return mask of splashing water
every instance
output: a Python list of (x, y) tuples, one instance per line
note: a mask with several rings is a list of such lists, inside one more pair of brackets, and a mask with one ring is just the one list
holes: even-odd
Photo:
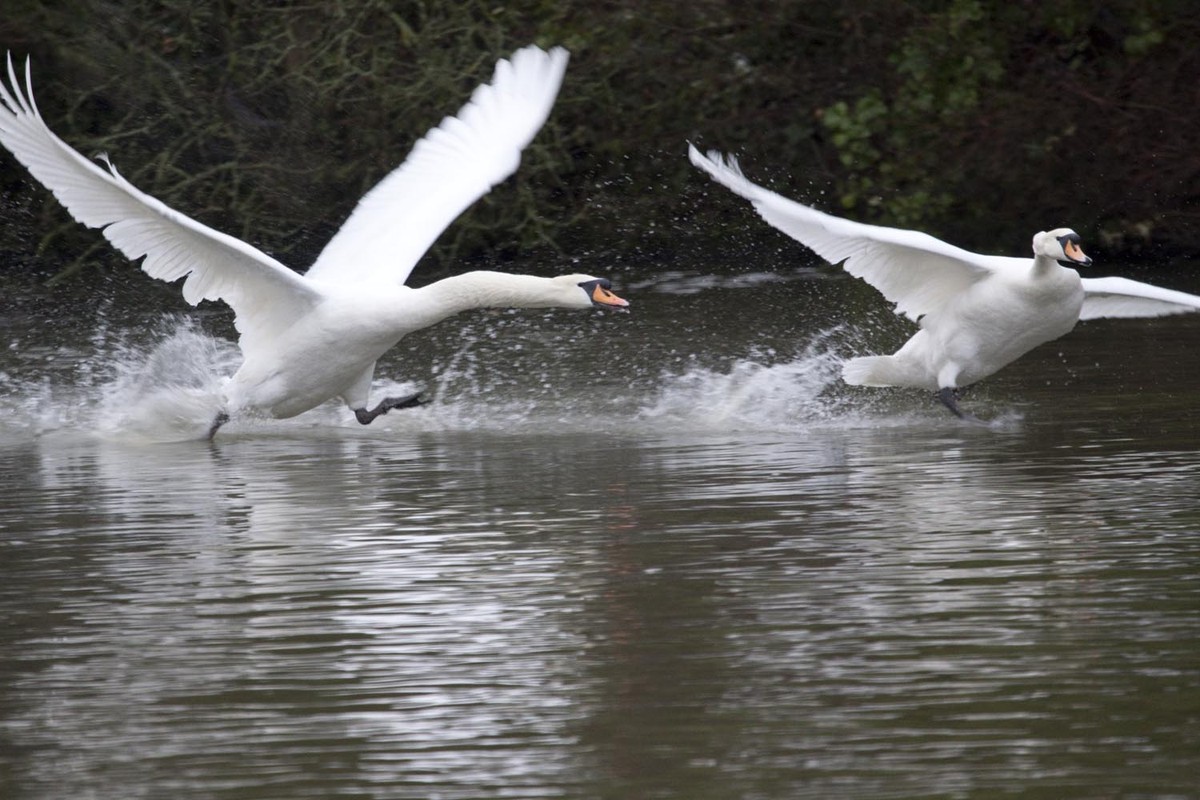
[(86, 349), (56, 351), (52, 359), (42, 359), (51, 370), (34, 380), (22, 379), (15, 374), (0, 372), (0, 407), (3, 413), (3, 433), (10, 435), (39, 435), (65, 429), (79, 429), (110, 437), (131, 437), (156, 441), (174, 441), (202, 436), (221, 405), (220, 387), (241, 360), (236, 345), (199, 332), (190, 320), (167, 316), (154, 327), (147, 343), (144, 331), (113, 331), (103, 324), (90, 335)]
[[(430, 431), (575, 432), (606, 427), (643, 434), (678, 431), (759, 431), (881, 423), (881, 414), (871, 412), (872, 403), (841, 389), (841, 327), (818, 333), (795, 357), (774, 363), (773, 352), (742, 357), (723, 369), (693, 367), (682, 372), (642, 372), (646, 377), (623, 383), (573, 384), (569, 373), (524, 369), (518, 380), (474, 355), (471, 343), (433, 360), (433, 373), (429, 381), (394, 381), (381, 374), (372, 387), (372, 398), (425, 391), (430, 405), (388, 414), (364, 430), (340, 403), (332, 401), (290, 420), (271, 420), (249, 414), (237, 415), (222, 433), (339, 429), (373, 435), (407, 435)], [(58, 430), (80, 430), (106, 437), (158, 443), (203, 438), (221, 406), (221, 389), (241, 361), (234, 343), (205, 334), (191, 319), (170, 316), (157, 323), (148, 340), (143, 330), (111, 333), (103, 326), (90, 337), (90, 346), (57, 355), (55, 370), (30, 382), (0, 371), (0, 434), (34, 436)], [(521, 342), (503, 345), (505, 355), (542, 363), (540, 353), (526, 353)], [(895, 409), (875, 409), (895, 422)]]
[(201, 333), (189, 322), (182, 322), (152, 347), (148, 354), (122, 346), (114, 359), (115, 377), (102, 388), (95, 421), (96, 431), (107, 436), (131, 436), (154, 441), (169, 441), (196, 438), (207, 430), (222, 404), (221, 387), (241, 361), (240, 353), (233, 344)]
[(698, 367), (676, 376), (665, 376), (658, 396), (642, 408), (639, 416), (642, 420), (686, 426), (693, 429), (770, 429), (837, 418), (846, 414), (842, 399), (829, 390), (838, 384), (842, 360), (830, 344), (837, 329), (818, 334), (800, 355), (788, 362), (769, 365), (750, 359), (738, 360), (726, 373)]

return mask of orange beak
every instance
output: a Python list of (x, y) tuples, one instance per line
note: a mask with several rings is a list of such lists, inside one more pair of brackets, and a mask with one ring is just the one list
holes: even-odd
[(1078, 245), (1071, 241), (1067, 241), (1064, 245), (1063, 249), (1066, 256), (1072, 261), (1079, 264), (1086, 265), (1091, 264), (1091, 259), (1087, 257)]
[(597, 283), (592, 293), (591, 298), (594, 304), (601, 306), (622, 309), (626, 309), (629, 305), (628, 301), (619, 297), (599, 284)]

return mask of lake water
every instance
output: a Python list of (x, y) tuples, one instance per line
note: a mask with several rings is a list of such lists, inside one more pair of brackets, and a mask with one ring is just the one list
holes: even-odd
[[(210, 392), (238, 359), (221, 309), (194, 311), (135, 270), (52, 289), (6, 274), (0, 327), (0, 798), (577, 798), (1200, 797), (1200, 783), (1200, 318), (1089, 322), (980, 385), (963, 404), (994, 425), (964, 426), (920, 392), (847, 389), (836, 378), (842, 357), (897, 346), (907, 330), (869, 289), (834, 272), (771, 264), (735, 277), (647, 265), (614, 274), (633, 314), (511, 312), (466, 314), (405, 342), (379, 365), (377, 390), (426, 388), (433, 404), (361, 426), (335, 405), (286, 421), (235, 420), (211, 444), (190, 439), (211, 419)], [(1146, 279), (1188, 291), (1200, 290), (1187, 265)]]

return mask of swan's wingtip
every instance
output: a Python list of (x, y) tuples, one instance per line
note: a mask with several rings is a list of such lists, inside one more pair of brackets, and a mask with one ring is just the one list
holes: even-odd
[(706, 154), (699, 150), (690, 140), (688, 143), (688, 151), (689, 159), (693, 165), (703, 168), (714, 166), (721, 157), (719, 152), (715, 150), (711, 150)]
[(107, 151), (100, 151), (94, 154), (93, 158), (98, 161), (103, 163), (114, 177), (120, 177), (120, 176)]
[(688, 141), (688, 154), (689, 160), (692, 165), (705, 171), (711, 174), (718, 168), (718, 164), (714, 161), (713, 156), (717, 151), (710, 151), (707, 155), (699, 150), (694, 144)]
[(24, 63), (24, 85), (19, 78), (16, 65), (14, 62), (12, 50), (7, 50), (6, 57), (7, 83), (0, 77), (0, 107), (6, 106), (13, 113), (20, 116), (28, 116), (40, 118), (36, 103), (33, 97), (32, 78), (32, 58), (27, 54)]
[(564, 46), (555, 46), (546, 51), (552, 71), (560, 76), (564, 74), (567, 68), (570, 57), (569, 51)]
[(515, 65), (518, 61), (528, 59), (537, 59), (547, 63), (555, 72), (564, 72), (571, 53), (564, 47), (559, 45), (548, 48), (544, 48), (536, 44), (530, 44), (513, 52), (507, 61)]
[(711, 172), (713, 165), (705, 155), (693, 144), (689, 141), (688, 146), (688, 157), (691, 164), (696, 167), (707, 172)]
[[(16, 69), (13, 58), (13, 53), (9, 49), (6, 53), (6, 65), (8, 77), (13, 89), (19, 89), (19, 82), (17, 78)], [(30, 59), (27, 55), (26, 62), (26, 73), (28, 74), (30, 70)]]
[(688, 146), (689, 161), (695, 166), (707, 172), (715, 178), (719, 178), (721, 173), (727, 173), (744, 180), (744, 174), (741, 169), (737, 157), (733, 155), (725, 154), (715, 149), (710, 149), (704, 154), (693, 144), (689, 141)]

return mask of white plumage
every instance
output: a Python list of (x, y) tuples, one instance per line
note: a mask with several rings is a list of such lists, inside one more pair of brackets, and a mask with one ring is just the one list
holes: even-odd
[(746, 179), (735, 161), (712, 151), (706, 156), (689, 144), (690, 161), (720, 183), (749, 201), (767, 222), (809, 247), (832, 264), (842, 263), (847, 272), (868, 282), (895, 304), (895, 311), (918, 323), (919, 329), (894, 355), (852, 358), (843, 366), (843, 380), (853, 385), (914, 387), (939, 391), (939, 398), (957, 415), (965, 416), (957, 406), (953, 390), (989, 376), (1033, 348), (1068, 333), (1079, 320), (1103, 317), (1152, 317), (1200, 310), (1200, 297), (1121, 278), (1081, 279), (1077, 271), (1059, 262), (1088, 266), (1091, 262), (1079, 247), (1079, 236), (1064, 227), (1033, 236), (1033, 259), (975, 254), (916, 231), (863, 224), (831, 216), (781, 196)]
[(110, 242), (151, 276), (168, 282), (183, 278), (182, 293), (188, 303), (221, 299), (233, 308), (244, 362), (226, 387), (226, 412), (252, 408), (280, 417), (293, 416), (339, 395), (365, 424), (390, 408), (414, 404), (415, 398), (387, 398), (372, 411), (365, 410), (375, 361), (403, 336), (462, 310), (487, 305), (526, 307), (623, 307), (628, 304), (608, 291), (609, 282), (586, 275), (569, 275), (551, 279), (483, 271), (455, 276), (416, 290), (403, 285), (417, 261), (446, 226), (468, 206), (517, 169), (521, 152), (547, 119), (562, 81), (569, 55), (562, 47), (546, 52), (532, 45), (497, 63), (493, 82), (479, 87), (457, 117), (447, 117), (414, 147), (410, 157), (364, 197), (306, 274), (301, 275), (248, 244), (199, 223), (131, 185), (104, 156), (108, 171), (82, 156), (50, 131), (34, 104), (30, 65), (26, 62), (24, 91), (8, 56), (9, 87), (0, 82), (0, 141), (81, 223), (101, 230)]

